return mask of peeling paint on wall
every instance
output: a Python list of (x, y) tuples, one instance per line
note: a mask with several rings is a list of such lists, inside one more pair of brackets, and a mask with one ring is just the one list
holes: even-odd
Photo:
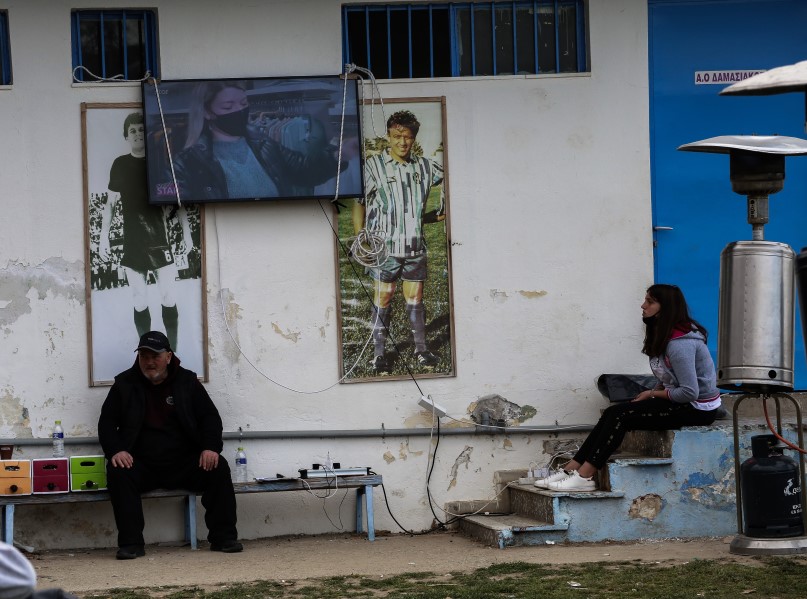
[(467, 470), (473, 448), (470, 446), (466, 446), (455, 460), (454, 464), (452, 465), (450, 477), (451, 479), (447, 489), (448, 491), (456, 485), (459, 467), (464, 464)]
[(495, 289), (490, 289), (490, 297), (493, 299), (494, 303), (503, 303), (509, 298), (506, 292), (501, 290)]
[(548, 292), (544, 290), (537, 291), (533, 290), (519, 290), (518, 293), (524, 297), (529, 299), (533, 299), (542, 297), (547, 296)]
[(399, 453), (399, 459), (405, 460), (411, 455), (417, 457), (423, 455), (424, 451), (412, 451), (409, 447), (409, 437), (405, 441), (400, 444)]
[(331, 326), (330, 322), (334, 309), (332, 306), (328, 306), (325, 311), (325, 318), (326, 324), (319, 327), (320, 334), (321, 338), (326, 339), (326, 329)]
[(734, 469), (730, 468), (718, 482), (713, 473), (694, 472), (690, 474), (680, 487), (681, 498), (683, 502), (694, 502), (723, 511), (736, 511)]
[(392, 453), (388, 450), (382, 456), (385, 461), (389, 464), (390, 464), (395, 461), (396, 461), (396, 459)]
[(295, 343), (299, 342), (300, 332), (288, 332), (284, 333), (280, 328), (279, 325), (272, 321), (272, 326), (275, 333), (276, 333), (285, 339), (289, 340)]
[(629, 509), (628, 514), (630, 518), (638, 518), (645, 519), (652, 522), (661, 512), (663, 508), (663, 501), (660, 495), (654, 494), (648, 494), (635, 498), (632, 502)]
[(481, 424), (500, 425), (505, 424), (521, 423), (533, 417), (537, 414), (537, 410), (533, 407), (528, 405), (522, 406), (509, 401), (497, 394), (493, 394), (483, 396), (469, 406), (469, 413), (474, 422)]
[(84, 263), (80, 261), (70, 262), (58, 257), (51, 257), (38, 265), (32, 266), (16, 262), (8, 262), (5, 268), (0, 269), (0, 287), (4, 304), (0, 309), (0, 325), (5, 326), (13, 323), (23, 315), (31, 312), (30, 290), (36, 290), (38, 300), (44, 300), (49, 293), (53, 296), (62, 296), (70, 300), (83, 304), (85, 300), (84, 283)]
[(55, 339), (62, 340), (64, 339), (64, 331), (57, 328), (50, 323), (49, 328), (44, 331), (45, 336), (48, 341), (48, 346), (46, 349), (46, 356), (52, 356), (56, 351), (56, 344)]
[(238, 327), (237, 321), (242, 319), (241, 313), (242, 309), (239, 304), (235, 301), (234, 296), (228, 288), (221, 289), (221, 298), (224, 305), (224, 316), (228, 325), (228, 329), (235, 340), (235, 343), (223, 343), (221, 349), (230, 363), (237, 363), (240, 357), (240, 352), (236, 344), (240, 345)]
[(81, 424), (76, 424), (70, 428), (70, 429), (67, 433), (70, 437), (74, 438), (87, 437), (92, 437), (97, 435), (97, 427)]
[(537, 414), (537, 409), (534, 407), (526, 404), (521, 407), (521, 416), (517, 417), (518, 422), (522, 423), (532, 418)]
[(29, 417), (29, 412), (27, 407), (23, 406), (21, 398), (15, 396), (12, 387), (6, 387), (0, 393), (0, 431), (5, 431), (10, 430), (12, 434), (0, 433), (0, 436), (7, 436), (17, 438), (33, 438)]

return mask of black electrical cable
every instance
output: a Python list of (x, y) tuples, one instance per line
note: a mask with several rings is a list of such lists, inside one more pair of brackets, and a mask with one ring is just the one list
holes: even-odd
[(441, 528), (445, 528), (447, 523), (440, 520), (435, 511), (434, 504), (430, 491), (430, 487), (429, 487), (431, 476), (435, 466), (437, 451), (440, 441), (440, 419), (436, 417), (436, 428), (437, 430), (435, 446), (432, 455), (426, 483), (426, 491), (429, 504), (432, 513), (435, 519), (439, 524)]
[[(392, 519), (401, 530), (407, 534), (415, 536), (428, 534), (439, 531), (444, 530), (446, 526), (455, 522), (465, 519), (472, 514), (464, 515), (457, 515), (436, 527), (419, 532), (412, 531), (403, 527), (394, 515), (390, 506), (384, 483), (380, 484), (383, 493), (386, 507)], [(505, 515), (507, 514), (496, 512), (487, 512), (486, 515)], [(369, 474), (377, 475), (378, 474), (370, 469)]]

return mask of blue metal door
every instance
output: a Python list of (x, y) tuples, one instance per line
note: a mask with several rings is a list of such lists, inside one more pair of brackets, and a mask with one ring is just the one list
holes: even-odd
[[(747, 224), (746, 197), (731, 192), (728, 155), (682, 152), (675, 149), (682, 144), (720, 135), (775, 134), (804, 138), (805, 95), (798, 93), (751, 97), (719, 96), (719, 91), (745, 72), (768, 69), (807, 59), (807, 2), (800, 0), (649, 0), (650, 67), (651, 165), (656, 281), (680, 285), (689, 301), (691, 312), (710, 332), (709, 346), (716, 359), (719, 285), (719, 260), (722, 249), (731, 241), (751, 239), (751, 226)], [(790, 244), (797, 253), (807, 245), (807, 157), (787, 157), (784, 190), (770, 197), (770, 222), (765, 228), (765, 239)], [(800, 323), (798, 319), (795, 352), (796, 388), (807, 388), (807, 368)]]

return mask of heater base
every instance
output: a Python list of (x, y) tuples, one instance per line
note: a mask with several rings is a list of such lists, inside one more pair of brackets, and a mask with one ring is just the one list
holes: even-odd
[(807, 554), (807, 536), (802, 536), (776, 539), (762, 538), (754, 538), (743, 535), (738, 535), (731, 541), (730, 548), (730, 553), (744, 555), (784, 555)]

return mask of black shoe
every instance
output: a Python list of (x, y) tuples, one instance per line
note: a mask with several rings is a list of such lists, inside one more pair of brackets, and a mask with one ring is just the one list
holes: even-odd
[(145, 555), (145, 551), (143, 546), (133, 545), (126, 546), (121, 546), (118, 550), (116, 554), (116, 559), (121, 560), (125, 560), (134, 559)]
[(384, 373), (389, 372), (389, 365), (384, 355), (380, 355), (374, 357), (370, 362), (370, 367), (375, 371), (379, 373)]
[(415, 353), (415, 356), (419, 365), (422, 366), (432, 367), (438, 364), (438, 358), (434, 354), (427, 350), (423, 350), (425, 351)]
[(215, 551), (227, 553), (237, 553), (243, 551), (243, 545), (236, 540), (229, 540), (219, 543), (211, 543), (210, 548), (211, 551)]

